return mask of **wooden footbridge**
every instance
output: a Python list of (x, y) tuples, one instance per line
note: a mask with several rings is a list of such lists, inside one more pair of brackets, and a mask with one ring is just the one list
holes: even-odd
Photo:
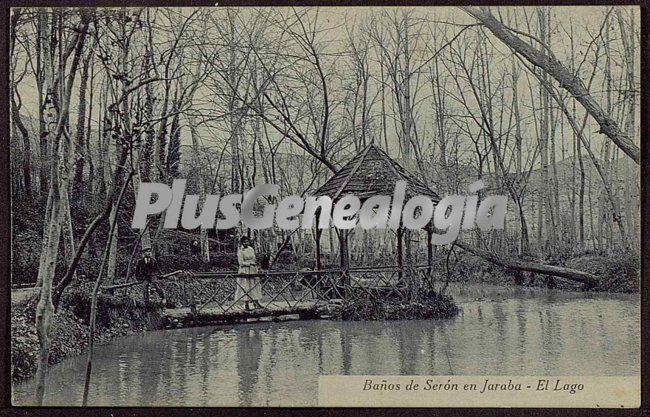
[[(394, 267), (354, 268), (349, 270), (291, 271), (268, 271), (255, 274), (241, 274), (229, 272), (205, 272), (175, 271), (161, 277), (167, 296), (168, 306), (163, 310), (165, 318), (173, 323), (192, 324), (225, 323), (243, 321), (253, 318), (261, 319), (287, 315), (297, 315), (301, 318), (312, 318), (329, 306), (358, 301), (363, 298), (371, 302), (377, 302), (387, 298), (405, 301), (410, 298), (414, 285), (429, 285), (429, 267), (419, 266), (406, 269)], [(246, 310), (245, 305), (248, 293), (256, 287), (261, 289), (262, 297), (259, 301), (261, 308)], [(133, 282), (104, 287), (105, 291), (142, 285), (146, 299), (149, 291), (147, 282)], [(240, 285), (240, 278), (257, 278), (253, 288), (245, 288)]]

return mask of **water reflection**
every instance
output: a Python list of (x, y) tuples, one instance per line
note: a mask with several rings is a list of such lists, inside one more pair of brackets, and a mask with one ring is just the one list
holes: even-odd
[(239, 384), (240, 404), (243, 406), (253, 406), (253, 401), (252, 396), (257, 390), (259, 364), (262, 351), (262, 340), (258, 329), (253, 329), (255, 328), (237, 332), (237, 372), (239, 376)]
[[(109, 345), (97, 347), (90, 396), (90, 404), (108, 406), (149, 405), (172, 406), (304, 406), (317, 404), (318, 374), (340, 374), (589, 375), (635, 375), (639, 368), (639, 301), (637, 296), (603, 295), (482, 286), (456, 287), (448, 288), (464, 308), (456, 319), (442, 321), (360, 322), (333, 322), (327, 321), (262, 323), (153, 332), (121, 339)], [(45, 402), (49, 405), (80, 405), (83, 386), (84, 355), (66, 360), (51, 370)], [(14, 385), (14, 405), (29, 404), (33, 401), (34, 380)]]

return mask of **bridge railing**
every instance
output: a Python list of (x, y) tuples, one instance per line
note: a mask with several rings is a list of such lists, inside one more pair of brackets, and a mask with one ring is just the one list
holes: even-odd
[(173, 283), (177, 288), (174, 297), (170, 297), (177, 307), (188, 307), (196, 313), (208, 307), (225, 314), (235, 309), (242, 308), (250, 296), (257, 298), (262, 308), (269, 308), (280, 305), (290, 309), (299, 307), (301, 303), (337, 299), (352, 301), (362, 298), (376, 300), (391, 298), (406, 302), (412, 297), (414, 286), (422, 286), (426, 282), (428, 271), (427, 267), (416, 267), (405, 269), (391, 267), (381, 268), (357, 268), (346, 271), (339, 270), (264, 272), (253, 274), (242, 274), (226, 272), (204, 272), (198, 273), (184, 272), (174, 276)]
[(303, 302), (333, 298), (341, 298), (340, 289), (341, 271), (293, 271), (291, 272), (269, 272), (253, 274), (223, 273), (186, 273), (178, 275), (174, 280), (179, 289), (172, 300), (178, 307), (188, 307), (197, 312), (207, 308), (215, 309), (224, 314), (241, 307), (251, 298), (256, 298), (263, 308), (268, 308), (279, 304), (289, 309), (297, 307)]

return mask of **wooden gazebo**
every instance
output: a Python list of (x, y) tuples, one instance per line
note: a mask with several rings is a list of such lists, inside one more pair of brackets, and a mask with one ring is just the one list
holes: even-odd
[[(354, 194), (363, 202), (370, 197), (378, 195), (392, 195), (397, 181), (404, 180), (407, 184), (405, 196), (405, 201), (416, 195), (424, 195), (432, 199), (437, 204), (440, 200), (439, 196), (421, 181), (405, 169), (385, 152), (372, 143), (366, 147), (330, 178), (313, 194), (317, 196), (329, 196), (334, 203), (347, 194)], [(339, 234), (341, 269), (345, 271), (349, 270), (349, 257), (347, 241), (347, 231), (341, 230)], [(403, 229), (400, 225), (396, 232), (397, 238), (397, 265), (400, 270), (403, 266)], [(316, 269), (322, 269), (321, 259), (320, 238), (323, 230), (317, 228), (315, 237), (316, 245)], [(427, 253), (429, 266), (432, 260), (431, 227), (427, 227)]]

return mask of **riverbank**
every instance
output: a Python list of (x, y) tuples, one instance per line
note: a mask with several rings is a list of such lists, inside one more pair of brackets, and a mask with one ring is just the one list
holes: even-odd
[[(162, 328), (162, 315), (160, 306), (145, 307), (141, 304), (129, 299), (123, 299), (102, 294), (98, 301), (97, 329), (95, 335), (95, 344), (105, 344), (119, 337)], [(52, 320), (51, 335), (52, 340), (49, 359), (50, 365), (58, 363), (67, 357), (81, 354), (86, 351), (89, 335), (88, 314), (82, 315), (90, 309), (90, 296), (80, 303), (78, 294), (73, 293), (67, 295)], [(38, 339), (34, 323), (37, 298), (33, 297), (12, 305), (11, 313), (11, 380), (20, 380), (33, 376), (37, 368)]]

